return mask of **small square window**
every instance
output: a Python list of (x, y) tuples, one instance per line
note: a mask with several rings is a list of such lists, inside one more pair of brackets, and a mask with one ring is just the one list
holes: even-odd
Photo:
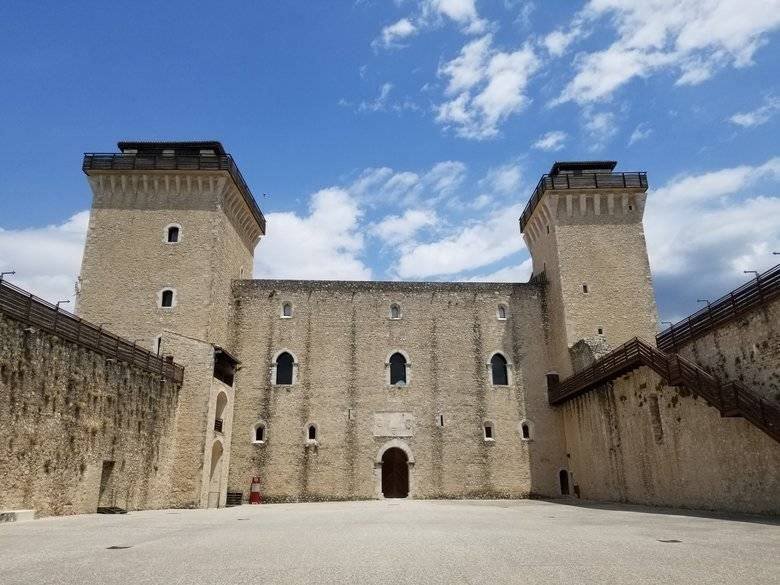
[(582, 288), (583, 293), (587, 294), (589, 292), (588, 285), (583, 283)]
[(284, 303), (282, 309), (282, 317), (285, 318), (291, 318), (293, 315), (293, 308), (292, 304), (288, 302), (289, 303)]
[(597, 331), (599, 335), (603, 335), (603, 328), (599, 327), (597, 330)]
[(484, 425), (484, 438), (486, 441), (490, 441), (494, 440), (494, 432), (492, 424), (493, 423), (487, 422)]
[(390, 319), (396, 320), (401, 318), (402, 315), (400, 306), (397, 304), (392, 304), (390, 308)]

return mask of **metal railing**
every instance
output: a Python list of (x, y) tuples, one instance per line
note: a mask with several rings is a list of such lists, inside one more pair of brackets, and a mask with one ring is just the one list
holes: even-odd
[(780, 264), (759, 275), (753, 280), (712, 302), (706, 307), (667, 328), (656, 336), (656, 346), (663, 351), (674, 351), (682, 345), (696, 338), (701, 336), (746, 312), (765, 304), (780, 294)]
[(231, 155), (174, 155), (103, 153), (85, 153), (82, 166), (82, 170), (87, 174), (93, 170), (137, 170), (141, 171), (178, 170), (227, 171), (241, 192), (264, 235), (266, 231), (266, 221), (238, 167)]
[(183, 367), (138, 346), (134, 343), (109, 332), (19, 288), (3, 279), (0, 283), (0, 314), (12, 319), (47, 332), (113, 359), (138, 367), (146, 371), (158, 374), (163, 378), (180, 384), (183, 380)]
[(520, 218), (520, 227), (522, 232), (531, 217), (535, 208), (547, 190), (589, 189), (648, 189), (647, 172), (628, 172), (626, 173), (595, 173), (543, 175), (534, 190)]
[(548, 400), (551, 405), (558, 405), (590, 391), (619, 376), (643, 366), (651, 367), (669, 386), (683, 386), (704, 399), (719, 410), (723, 416), (742, 416), (780, 442), (780, 405), (762, 397), (752, 390), (739, 382), (723, 383), (695, 364), (676, 354), (668, 354), (635, 337), (596, 361), (589, 367), (562, 381), (548, 390)]

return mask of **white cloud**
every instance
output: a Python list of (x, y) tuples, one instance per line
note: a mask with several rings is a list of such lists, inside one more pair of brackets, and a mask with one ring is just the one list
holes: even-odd
[(755, 127), (767, 123), (780, 109), (780, 98), (772, 96), (768, 96), (764, 101), (763, 105), (751, 111), (734, 114), (728, 119), (735, 124), (744, 127)]
[(680, 72), (677, 83), (681, 85), (702, 83), (718, 69), (726, 66), (743, 67), (751, 64), (754, 53), (765, 41), (765, 35), (780, 25), (780, 0), (591, 0), (574, 19), (569, 33), (561, 32), (546, 43), (551, 53), (562, 52), (574, 39), (595, 26), (594, 20), (608, 18), (617, 30), (617, 39), (606, 49), (578, 56), (575, 62), (577, 72), (554, 103), (573, 101), (583, 104), (608, 98), (614, 91), (635, 77), (645, 77), (663, 69), (672, 68)]
[(472, 277), (468, 279), (469, 281), (484, 282), (503, 282), (520, 283), (528, 281), (532, 273), (532, 260), (530, 257), (517, 264), (511, 264), (488, 274), (478, 275)]
[(562, 149), (567, 136), (566, 132), (560, 131), (550, 131), (541, 136), (532, 146), (534, 148), (546, 151), (556, 151)]
[(651, 135), (653, 131), (646, 122), (642, 122), (635, 128), (630, 137), (628, 142), (628, 146), (631, 146), (637, 142), (647, 139)]
[(410, 171), (398, 172), (386, 167), (365, 169), (348, 188), (349, 192), (370, 205), (380, 204), (385, 205), (391, 204), (404, 206), (417, 205), (431, 206), (452, 196), (462, 184), (466, 176), (466, 166), (460, 161), (442, 161), (434, 165), (422, 175)]
[(383, 28), (379, 37), (372, 42), (372, 47), (389, 49), (392, 48), (403, 48), (401, 41), (416, 34), (419, 29), (407, 18), (402, 18), (396, 22)]
[(393, 215), (387, 216), (381, 221), (372, 227), (372, 233), (388, 244), (398, 246), (405, 246), (412, 245), (414, 236), (423, 228), (436, 225), (438, 219), (434, 211), (425, 209), (409, 209), (402, 215)]
[(255, 253), (254, 278), (337, 279), (358, 280), (371, 278), (371, 271), (359, 258), (365, 246), (359, 223), (361, 212), (355, 199), (345, 190), (333, 187), (314, 193), (311, 197), (309, 215), (302, 217), (290, 212), (268, 214), (269, 234), (263, 238)]
[[(83, 250), (89, 219), (89, 211), (80, 211), (61, 224), (35, 228), (0, 230), (0, 271), (15, 270), (17, 274), (8, 278), (19, 286), (51, 302), (62, 300), (73, 300), (75, 283), (79, 273)], [(74, 309), (72, 304), (65, 309)]]
[(388, 98), (390, 93), (393, 88), (393, 83), (386, 82), (381, 86), (379, 95), (373, 100), (369, 102), (364, 101), (359, 104), (358, 109), (360, 111), (371, 111), (375, 112), (380, 111), (384, 111), (387, 107)]
[(645, 218), (647, 242), (654, 275), (684, 277), (688, 281), (700, 274), (725, 283), (733, 282), (735, 273), (741, 278), (742, 267), (750, 265), (752, 269), (762, 270), (774, 262), (771, 251), (780, 249), (780, 231), (776, 220), (780, 215), (780, 158), (773, 158), (763, 164), (755, 166), (744, 165), (700, 174), (675, 177), (662, 187), (649, 193)]
[(614, 136), (618, 130), (615, 120), (614, 114), (607, 112), (594, 112), (587, 108), (584, 113), (584, 128), (588, 134), (590, 143), (589, 150), (594, 151), (601, 150)]
[(498, 133), (498, 127), (511, 115), (519, 112), (528, 104), (529, 98), (524, 94), (530, 77), (539, 69), (540, 61), (531, 46), (527, 44), (514, 52), (503, 52), (492, 48), (492, 35), (485, 36), (463, 46), (459, 56), (440, 67), (439, 74), (449, 77), (446, 94), (455, 97), (438, 106), (436, 121), (445, 126), (454, 126), (459, 136), (475, 139), (485, 139), (495, 137)]
[(484, 32), (487, 27), (488, 23), (479, 17), (474, 0), (423, 0), (422, 10), (423, 18), (428, 19), (433, 15), (439, 15), (448, 18), (461, 26), (464, 32), (471, 34), (480, 34)]
[(502, 166), (489, 169), (486, 175), (479, 183), (480, 187), (491, 190), (493, 192), (503, 194), (509, 194), (516, 193), (521, 184), (522, 178), (522, 174), (519, 166), (515, 163), (510, 163)]
[(403, 250), (398, 263), (398, 275), (402, 278), (422, 278), (455, 274), (489, 265), (505, 258), (521, 250), (524, 246), (516, 220), (522, 212), (522, 205), (517, 204), (500, 209), (480, 221), (457, 228), (454, 232), (438, 240), (415, 245)]

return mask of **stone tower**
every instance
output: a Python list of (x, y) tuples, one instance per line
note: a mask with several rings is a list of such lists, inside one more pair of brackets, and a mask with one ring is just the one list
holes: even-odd
[(648, 183), (645, 172), (614, 172), (616, 161), (583, 161), (579, 162), (555, 162), (549, 173), (542, 177), (520, 219), (520, 227), (532, 257), (534, 275), (544, 274), (548, 282), (549, 335), (552, 364), (563, 377), (573, 369), (568, 349), (582, 339), (604, 342), (615, 347), (636, 336), (652, 341), (657, 331), (657, 315), (642, 222)]
[(254, 249), (265, 230), (265, 220), (237, 166), (219, 142), (119, 142), (119, 154), (84, 154), (83, 168), (94, 195), (81, 272), (77, 310), (80, 316), (162, 354), (171, 355), (184, 366), (184, 382), (177, 398), (175, 460), (162, 467), (171, 471), (170, 506), (199, 507), (225, 505), (235, 394), (233, 384), (237, 361), (231, 354), (232, 280), (251, 277)]
[(155, 350), (162, 330), (167, 330), (222, 346), (228, 344), (231, 280), (251, 277), (254, 248), (265, 231), (265, 220), (235, 163), (219, 142), (118, 142), (119, 154), (85, 154), (83, 166), (94, 195), (81, 272), (78, 311), (81, 316), (97, 323), (105, 322), (110, 330)]

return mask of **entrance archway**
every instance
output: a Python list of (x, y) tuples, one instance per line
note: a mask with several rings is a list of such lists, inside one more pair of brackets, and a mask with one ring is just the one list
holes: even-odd
[(382, 456), (381, 484), (382, 488), (382, 493), (385, 498), (406, 498), (409, 493), (409, 461), (406, 453), (401, 449), (397, 447), (393, 447), (386, 450)]

